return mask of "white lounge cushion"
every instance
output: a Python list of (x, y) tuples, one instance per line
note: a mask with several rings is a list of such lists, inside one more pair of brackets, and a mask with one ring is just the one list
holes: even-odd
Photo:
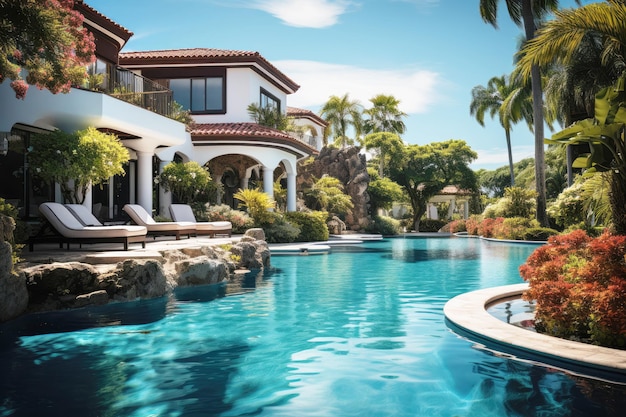
[(149, 232), (168, 231), (195, 231), (195, 223), (186, 221), (187, 222), (156, 222), (142, 206), (135, 204), (127, 204), (122, 208), (136, 224), (146, 227)]
[(194, 222), (196, 230), (205, 231), (227, 231), (232, 229), (232, 223), (228, 221), (197, 222), (192, 209), (188, 204), (171, 204), (169, 210), (174, 221), (183, 221)]
[(147, 234), (147, 228), (140, 226), (129, 226), (125, 225), (115, 226), (84, 226), (80, 222), (66, 207), (59, 203), (47, 202), (49, 203), (42, 203), (39, 207), (40, 212), (61, 235), (68, 238), (104, 238), (121, 237), (140, 236)]
[(103, 224), (91, 213), (87, 207), (81, 204), (65, 204), (65, 207), (85, 226), (103, 226)]

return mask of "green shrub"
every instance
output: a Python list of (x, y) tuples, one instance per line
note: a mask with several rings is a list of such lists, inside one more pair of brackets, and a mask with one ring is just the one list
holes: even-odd
[(505, 189), (505, 196), (499, 199), (494, 203), (488, 205), (482, 214), (486, 218), (511, 217), (519, 217), (530, 218), (534, 217), (536, 206), (536, 192), (534, 191), (519, 187), (509, 187)]
[(262, 225), (267, 243), (290, 243), (296, 241), (301, 232), (300, 228), (286, 220), (283, 215), (270, 211), (268, 217), (271, 217), (271, 220)]
[(373, 220), (371, 224), (367, 227), (366, 231), (369, 233), (378, 233), (382, 235), (387, 236), (396, 235), (400, 233), (401, 229), (401, 222), (398, 220), (390, 217), (384, 216), (373, 216)]
[(446, 222), (442, 220), (428, 219), (422, 219), (419, 224), (419, 232), (438, 232), (444, 225), (445, 227)]
[(532, 228), (528, 228), (524, 234), (523, 240), (534, 241), (547, 241), (551, 236), (555, 236), (559, 234), (559, 232), (555, 230), (550, 228), (540, 227), (534, 227)]
[(326, 241), (329, 237), (329, 231), (326, 222), (328, 216), (328, 212), (318, 211), (314, 211), (312, 212), (286, 212), (284, 215), (287, 221), (300, 229), (300, 233), (296, 241)]

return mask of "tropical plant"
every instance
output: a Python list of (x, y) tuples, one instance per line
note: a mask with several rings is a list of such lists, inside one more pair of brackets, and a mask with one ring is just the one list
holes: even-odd
[(248, 214), (253, 218), (255, 225), (259, 226), (271, 224), (274, 219), (270, 210), (275, 209), (275, 203), (269, 195), (259, 189), (239, 189), (239, 191), (233, 195), (234, 198), (241, 201), (243, 206), (247, 209)]
[(344, 194), (343, 184), (336, 178), (328, 175), (325, 175), (316, 181), (311, 188), (304, 191), (304, 196), (306, 205), (313, 210), (323, 211), (330, 214), (341, 215), (348, 213), (354, 206), (349, 195)]
[(365, 136), (363, 143), (367, 150), (375, 150), (378, 155), (379, 169), (378, 173), (380, 177), (384, 177), (384, 171), (386, 159), (389, 159), (390, 155), (396, 154), (402, 150), (403, 144), (399, 136), (393, 133), (383, 131), (381, 132), (371, 133)]
[[(535, 137), (535, 186), (537, 193), (537, 206), (536, 217), (542, 226), (548, 226), (549, 221), (546, 213), (547, 201), (545, 187), (545, 176), (544, 165), (545, 161), (544, 150), (544, 125), (541, 71), (539, 65), (533, 63), (530, 67), (528, 74), (530, 75), (533, 107), (533, 129)], [(540, 21), (548, 13), (557, 9), (559, 0), (548, 0), (544, 1), (534, 0), (506, 0), (506, 4), (510, 18), (518, 25), (523, 27), (527, 42), (531, 41), (535, 35), (536, 27), (536, 22)], [(497, 13), (500, 0), (480, 0), (480, 13), (483, 20), (497, 28)], [(524, 77), (521, 82), (526, 82)]]
[(406, 145), (400, 152), (391, 156), (389, 164), (389, 178), (403, 187), (409, 198), (413, 213), (413, 223), (414, 230), (420, 230), (419, 226), (420, 220), (426, 212), (428, 201), (448, 185), (454, 185), (465, 190), (477, 191), (477, 179), (469, 164), (478, 156), (463, 140), (449, 140), (442, 142), (437, 142), (426, 145)]
[(591, 148), (589, 153), (580, 155), (573, 163), (573, 167), (585, 169), (586, 173), (601, 172), (610, 172), (610, 194), (611, 208), (615, 232), (619, 234), (626, 234), (626, 147), (624, 135), (626, 122), (626, 73), (611, 87), (605, 88), (596, 94), (594, 118), (585, 119), (574, 123), (569, 127), (553, 135), (547, 143), (562, 143), (570, 145), (585, 143)]
[(64, 200), (75, 203), (82, 203), (90, 186), (100, 184), (108, 180), (111, 176), (125, 174), (123, 165), (129, 161), (129, 154), (127, 150), (115, 135), (101, 132), (91, 127), (72, 133), (68, 133), (58, 130), (49, 133), (33, 135), (29, 149), (28, 158), (32, 173), (46, 182), (59, 183)]
[(190, 204), (196, 201), (205, 202), (208, 200), (208, 196), (215, 187), (207, 168), (199, 165), (196, 161), (184, 162), (172, 162), (166, 165), (158, 177), (158, 183), (164, 187), (166, 191), (172, 192), (181, 203)]
[(289, 124), (289, 118), (284, 114), (275, 106), (261, 106), (255, 103), (251, 103), (247, 108), (248, 114), (255, 122), (261, 125), (273, 128), (278, 130), (285, 131)]
[(357, 138), (360, 137), (363, 129), (362, 114), (362, 107), (359, 102), (350, 100), (347, 92), (343, 97), (331, 96), (328, 101), (324, 104), (320, 112), (320, 116), (329, 124), (324, 132), (324, 144), (328, 144), (328, 138), (332, 137), (334, 141), (338, 146), (343, 147), (354, 144), (354, 139), (348, 137), (348, 129), (352, 127)]
[[(0, 2), (0, 16), (2, 16), (2, 29), (0, 37), (0, 83), (10, 79), (17, 98), (24, 98), (29, 84), (46, 89), (53, 93), (68, 92), (72, 85), (82, 85), (87, 76), (86, 66), (94, 60), (95, 45), (93, 36), (83, 25), (83, 16), (74, 9), (74, 0), (46, 0), (38, 1), (6, 0)], [(27, 74), (25, 83), (20, 74), (23, 70)]]
[(391, 95), (380, 94), (370, 99), (372, 107), (363, 111), (363, 114), (370, 117), (364, 121), (364, 133), (386, 132), (393, 133), (397, 135), (401, 135), (406, 131), (406, 126), (403, 119), (407, 114), (399, 110), (400, 101)]

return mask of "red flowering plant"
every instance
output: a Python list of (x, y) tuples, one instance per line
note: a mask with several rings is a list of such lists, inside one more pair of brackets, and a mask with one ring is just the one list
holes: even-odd
[(494, 237), (494, 228), (496, 227), (504, 221), (504, 217), (499, 217), (497, 218), (485, 218), (478, 226), (478, 235), (486, 238), (490, 238)]
[(559, 337), (576, 339), (611, 347), (626, 348), (626, 236), (612, 234), (606, 230), (600, 237), (593, 239), (580, 229), (568, 234), (551, 237), (547, 244), (535, 250), (520, 268), (520, 274), (529, 284), (529, 289), (524, 295), (524, 299), (535, 301), (537, 306), (535, 314), (536, 327), (538, 331)]

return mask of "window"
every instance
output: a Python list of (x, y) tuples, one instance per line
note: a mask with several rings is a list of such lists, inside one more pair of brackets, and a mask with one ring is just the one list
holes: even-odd
[(223, 77), (208, 77), (206, 78), (190, 78), (170, 79), (169, 83), (169, 87), (173, 92), (175, 101), (182, 105), (183, 109), (189, 110), (193, 113), (222, 113), (224, 110), (224, 81)]
[(280, 102), (278, 98), (273, 95), (266, 90), (261, 87), (260, 98), (260, 107), (263, 108), (270, 107), (279, 111), (281, 110), (280, 106)]

